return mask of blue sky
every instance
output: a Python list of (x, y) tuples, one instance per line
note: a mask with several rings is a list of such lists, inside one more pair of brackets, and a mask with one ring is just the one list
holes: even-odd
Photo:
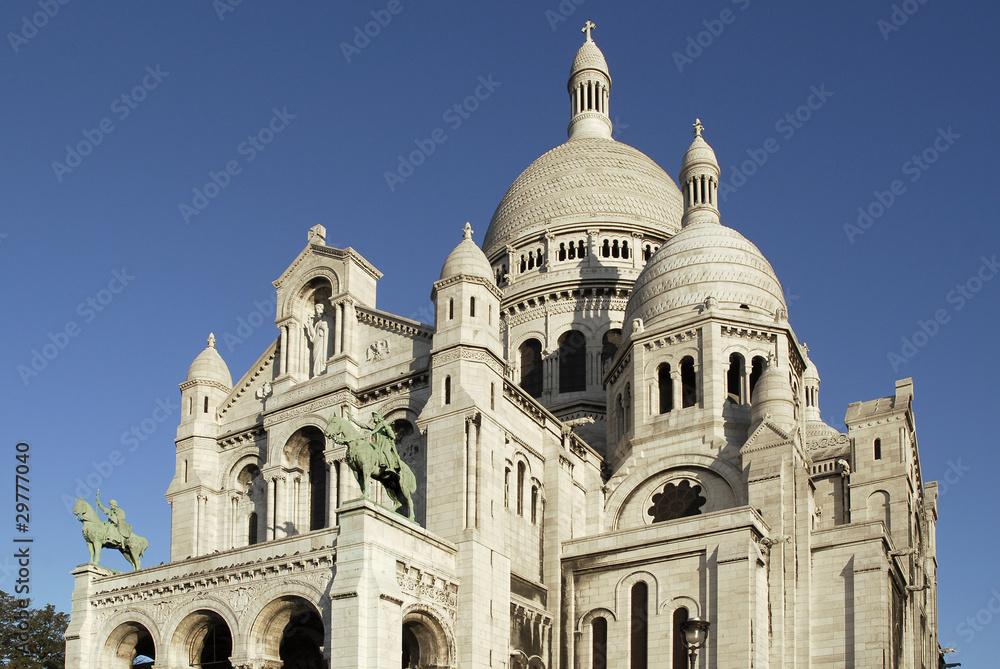
[[(4, 285), (2, 472), (0, 499), (13, 499), (15, 443), (30, 443), (34, 596), (68, 611), (73, 567), (87, 559), (79, 524), (62, 503), (99, 478), (104, 499), (117, 498), (138, 532), (151, 539), (146, 564), (168, 560), (170, 510), (163, 496), (172, 476), (180, 381), (212, 330), (234, 377), (239, 377), (273, 339), (272, 282), (304, 247), (309, 226), (324, 224), (330, 245), (354, 247), (383, 272), (378, 307), (408, 317), (431, 321), (430, 288), (467, 219), (481, 242), (493, 210), (513, 180), (534, 158), (564, 141), (569, 107), (565, 84), (587, 18), (611, 68), (615, 137), (646, 152), (674, 177), (698, 116), (723, 167), (723, 221), (756, 243), (774, 266), (788, 297), (791, 323), (821, 370), (823, 418), (841, 430), (847, 403), (892, 394), (895, 379), (913, 376), (924, 479), (943, 481), (938, 537), (941, 639), (966, 666), (987, 666), (1000, 650), (1000, 576), (991, 566), (1000, 547), (994, 490), (1000, 455), (993, 417), (1000, 369), (995, 343), (1000, 286), (991, 268), (1000, 249), (996, 190), (983, 183), (996, 169), (1000, 9), (988, 2), (846, 0), (838, 3), (765, 3), (761, 0), (614, 3), (604, 0), (483, 3), (409, 0), (342, 3), (185, 0), (170, 3), (7, 0), (0, 10), (0, 87), (4, 100), (0, 128), (0, 272)], [(433, 152), (399, 180), (399, 159), (436, 136)], [(479, 89), (488, 93), (475, 110), (459, 116), (452, 109)], [(356, 36), (378, 17), (384, 21), (367, 41)], [(13, 505), (8, 501), (8, 530), (0, 534), (14, 540)], [(13, 590), (13, 577), (0, 568), (0, 589)], [(106, 565), (125, 568), (118, 554), (107, 553)]]

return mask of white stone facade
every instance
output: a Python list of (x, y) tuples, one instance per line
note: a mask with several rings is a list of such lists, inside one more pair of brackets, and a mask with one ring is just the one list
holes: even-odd
[[(514, 184), (497, 209), (480, 251), (468, 226), (432, 288), (436, 323), (423, 324), (380, 311), (375, 304), (380, 272), (354, 250), (327, 247), (322, 225), (310, 229), (307, 246), (276, 281), (276, 340), (235, 383), (211, 339), (180, 386), (184, 411), (176, 437), (177, 467), (166, 494), (172, 510), (170, 563), (122, 575), (88, 564), (77, 569), (66, 664), (70, 669), (118, 669), (145, 654), (159, 667), (314, 668), (482, 667), (591, 669), (689, 666), (678, 631), (694, 615), (711, 622), (709, 641), (698, 655), (698, 667), (934, 667), (938, 666), (935, 537), (937, 486), (922, 481), (908, 378), (888, 397), (849, 405), (844, 434), (822, 422), (818, 408), (819, 374), (791, 326), (779, 281), (764, 256), (735, 230), (722, 226), (717, 197), (719, 167), (699, 120), (676, 183), (643, 153), (611, 139), (609, 68), (589, 33), (570, 70), (570, 140), (536, 160)], [(367, 502), (345, 462), (346, 449), (323, 436), (331, 415), (366, 421), (376, 410), (396, 432), (398, 452), (417, 478), (413, 522), (390, 510), (388, 496), (376, 483)]]

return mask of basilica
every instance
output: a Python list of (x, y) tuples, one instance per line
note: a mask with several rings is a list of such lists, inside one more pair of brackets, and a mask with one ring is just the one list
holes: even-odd
[[(851, 403), (839, 428), (823, 422), (819, 408), (820, 374), (793, 329), (780, 282), (764, 255), (735, 228), (721, 225), (718, 161), (699, 120), (675, 180), (642, 152), (612, 138), (610, 69), (588, 25), (570, 71), (568, 140), (533, 161), (503, 196), (484, 234), (456, 224), (455, 248), (442, 250), (440, 279), (428, 287), (436, 310), (431, 324), (380, 311), (375, 295), (382, 273), (355, 250), (328, 247), (323, 226), (309, 228), (305, 247), (276, 280), (275, 341), (234, 378), (211, 337), (180, 385), (182, 415), (176, 438), (176, 468), (165, 494), (172, 510), (170, 562), (121, 574), (92, 563), (77, 567), (65, 661), (70, 669), (123, 669), (134, 666), (263, 669), (509, 668), (516, 669), (876, 667), (929, 669), (938, 667), (936, 558), (937, 484), (922, 480), (909, 378), (887, 385), (886, 396)], [(373, 454), (357, 476), (365, 447)]]

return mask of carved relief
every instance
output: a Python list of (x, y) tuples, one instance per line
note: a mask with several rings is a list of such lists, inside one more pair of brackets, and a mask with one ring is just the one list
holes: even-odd
[(366, 361), (370, 363), (380, 361), (388, 357), (390, 353), (390, 347), (388, 339), (382, 339), (375, 342), (371, 343), (366, 352)]

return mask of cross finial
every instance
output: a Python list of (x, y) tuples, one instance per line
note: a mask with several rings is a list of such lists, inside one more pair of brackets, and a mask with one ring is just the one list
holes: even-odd
[(470, 223), (468, 222), (464, 226), (463, 230), (464, 240), (472, 240), (473, 230)]
[(593, 22), (588, 19), (582, 30), (586, 35), (586, 39), (589, 43), (589, 41), (593, 41), (591, 35), (591, 31), (597, 27)]
[(705, 129), (701, 122), (699, 117), (693, 125), (694, 129), (693, 134), (696, 137), (701, 137), (704, 130)]
[(208, 336), (207, 343), (209, 348), (215, 348), (216, 340), (215, 336), (214, 338), (214, 333), (210, 333), (209, 338)]

